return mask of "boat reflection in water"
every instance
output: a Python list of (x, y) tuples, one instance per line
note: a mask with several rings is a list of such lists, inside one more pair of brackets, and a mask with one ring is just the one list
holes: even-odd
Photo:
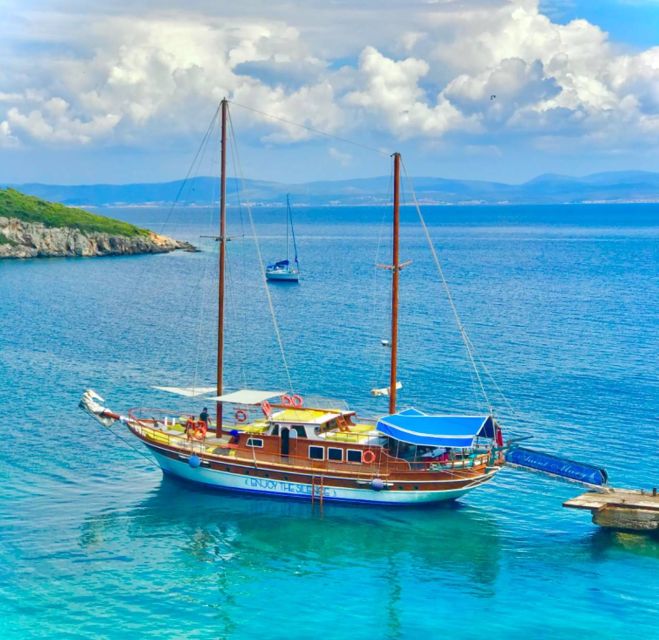
[(241, 583), (241, 576), (253, 573), (252, 578), (258, 581), (273, 570), (295, 575), (320, 574), (343, 569), (348, 577), (351, 571), (365, 571), (377, 574), (378, 582), (394, 576), (424, 581), (439, 579), (471, 584), (482, 595), (487, 595), (497, 576), (500, 556), (499, 534), (494, 520), (483, 511), (457, 503), (431, 509), (415, 508), (393, 511), (384, 507), (375, 507), (365, 512), (357, 506), (333, 503), (313, 508), (309, 503), (262, 497), (207, 492), (173, 478), (165, 478), (160, 486), (132, 510), (115, 516), (101, 515), (87, 520), (80, 542), (81, 546), (106, 546), (122, 539), (122, 527), (131, 544), (148, 540), (149, 561), (158, 564), (184, 563), (182, 573), (189, 577), (190, 563), (206, 566), (202, 573), (219, 571), (225, 576), (227, 588), (235, 587), (231, 574)]

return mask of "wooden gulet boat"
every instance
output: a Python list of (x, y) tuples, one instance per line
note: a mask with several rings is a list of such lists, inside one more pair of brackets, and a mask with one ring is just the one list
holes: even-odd
[(215, 390), (216, 415), (214, 432), (208, 431), (208, 422), (192, 419), (177, 412), (132, 409), (124, 416), (105, 407), (101, 396), (87, 389), (79, 405), (107, 428), (118, 421), (150, 451), (164, 473), (207, 487), (310, 500), (327, 500), (386, 505), (412, 505), (456, 499), (491, 480), (504, 464), (502, 431), (492, 415), (466, 416), (428, 415), (414, 408), (397, 412), (398, 285), (401, 266), (399, 258), (399, 212), (400, 154), (394, 154), (393, 250), (391, 304), (389, 414), (373, 420), (358, 418), (354, 412), (335, 403), (317, 402), (308, 407), (300, 395), (249, 389), (225, 393), (223, 382), (226, 233), (226, 158), (228, 101), (221, 101), (221, 162), (217, 366), (216, 388), (160, 388), (192, 398)]

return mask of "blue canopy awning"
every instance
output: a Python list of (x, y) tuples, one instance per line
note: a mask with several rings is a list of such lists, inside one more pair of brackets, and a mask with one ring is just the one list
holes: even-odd
[(474, 416), (428, 415), (414, 409), (410, 409), (381, 418), (377, 423), (377, 430), (392, 438), (403, 442), (421, 446), (446, 447), (472, 447), (476, 436), (494, 437), (494, 423), (491, 416)]

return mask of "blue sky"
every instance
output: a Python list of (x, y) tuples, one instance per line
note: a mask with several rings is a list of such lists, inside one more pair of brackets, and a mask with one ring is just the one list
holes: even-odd
[[(574, 175), (621, 169), (659, 170), (659, 0), (315, 0), (278, 2), (210, 0), (115, 0), (112, 4), (69, 0), (4, 0), (0, 14), (0, 183), (43, 182), (47, 183), (148, 182), (180, 178), (185, 174), (220, 99), (225, 95), (237, 103), (387, 152), (401, 150), (411, 174), (520, 183), (546, 171)], [(311, 133), (233, 105), (243, 173), (249, 177), (290, 182), (381, 175), (390, 171), (386, 156)], [(214, 173), (217, 157), (209, 154), (200, 167), (200, 173)]]
[(539, 7), (546, 15), (555, 21), (564, 24), (572, 20), (581, 18), (597, 25), (609, 34), (614, 41), (625, 43), (638, 50), (655, 46), (659, 43), (659, 0), (592, 0), (588, 1), (566, 0), (542, 0)]

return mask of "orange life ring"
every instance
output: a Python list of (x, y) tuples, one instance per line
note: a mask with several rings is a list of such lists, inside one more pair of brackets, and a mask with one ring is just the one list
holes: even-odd
[(371, 450), (368, 450), (363, 453), (362, 459), (365, 464), (371, 464), (375, 461), (376, 457), (375, 453)]
[(262, 411), (266, 417), (270, 417), (271, 412), (272, 408), (270, 404), (267, 400), (263, 400), (265, 401), (261, 402), (261, 407)]
[(291, 401), (292, 399), (292, 406), (296, 408), (300, 408), (303, 406), (304, 402), (303, 397), (297, 394), (292, 396)]
[(281, 403), (286, 407), (290, 407), (294, 406), (294, 402), (292, 397), (288, 395), (284, 395), (282, 396), (281, 397)]
[(235, 413), (235, 418), (238, 423), (242, 423), (246, 421), (247, 419), (247, 414), (244, 410), (240, 409), (238, 409)]

